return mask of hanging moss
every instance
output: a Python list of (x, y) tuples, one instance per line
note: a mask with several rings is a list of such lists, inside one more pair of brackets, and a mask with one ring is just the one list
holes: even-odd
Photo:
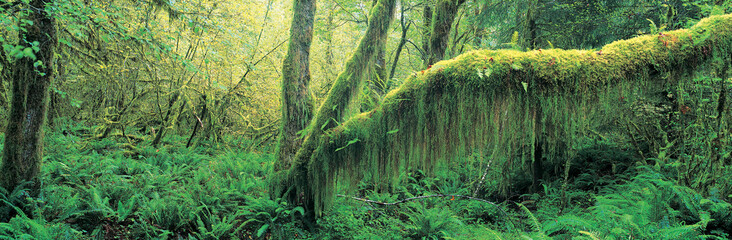
[[(353, 117), (334, 127), (326, 126), (322, 136), (312, 144), (312, 156), (292, 168), (289, 174), (308, 181), (290, 183), (308, 187), (304, 197), (313, 200), (317, 213), (331, 205), (336, 182), (351, 183), (359, 180), (365, 171), (385, 179), (394, 179), (405, 166), (417, 166), (429, 170), (439, 162), (452, 161), (476, 148), (482, 149), (505, 169), (525, 166), (534, 159), (534, 134), (543, 134), (547, 143), (546, 155), (550, 162), (568, 158), (576, 148), (569, 140), (586, 134), (589, 129), (612, 122), (613, 115), (629, 109), (621, 106), (628, 100), (645, 97), (676, 84), (681, 77), (707, 64), (720, 64), (729, 66), (732, 41), (732, 14), (704, 19), (691, 29), (679, 30), (614, 42), (598, 50), (537, 50), (526, 52), (507, 50), (485, 50), (469, 52), (451, 60), (439, 62), (429, 69), (414, 74), (399, 88), (387, 94), (382, 104), (374, 110)], [(506, 188), (512, 181), (506, 177), (501, 184)], [(712, 54), (723, 57), (712, 62)], [(541, 116), (542, 121), (533, 121), (535, 116)], [(543, 126), (534, 126), (538, 122)]]
[[(370, 13), (368, 29), (354, 53), (345, 65), (344, 71), (340, 73), (324, 102), (320, 106), (307, 129), (308, 134), (295, 156), (291, 169), (276, 171), (271, 178), (271, 193), (275, 198), (284, 193), (289, 201), (301, 203), (309, 209), (313, 202), (311, 186), (309, 184), (307, 165), (311, 158), (313, 151), (322, 144), (325, 131), (335, 127), (345, 120), (349, 105), (358, 97), (357, 93), (363, 88), (365, 71), (377, 54), (379, 42), (386, 38), (389, 27), (393, 19), (396, 0), (379, 0)], [(301, 194), (305, 195), (304, 199), (299, 198)], [(282, 165), (280, 162), (275, 165)]]

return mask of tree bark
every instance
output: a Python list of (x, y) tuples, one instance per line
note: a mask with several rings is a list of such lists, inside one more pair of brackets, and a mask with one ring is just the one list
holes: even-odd
[[(19, 27), (27, 31), (20, 31), (18, 45), (31, 49), (33, 44), (37, 46), (38, 50), (34, 50), (35, 59), (29, 56), (22, 57), (14, 62), (12, 71), (13, 83), (13, 93), (11, 110), (5, 137), (3, 160), (0, 166), (0, 186), (10, 191), (20, 184), (26, 181), (34, 181), (40, 170), (43, 146), (43, 125), (45, 124), (48, 107), (48, 90), (54, 75), (54, 51), (57, 43), (56, 34), (56, 21), (46, 9), (46, 5), (53, 2), (50, 0), (31, 0), (26, 20), (32, 21), (33, 25), (25, 24), (21, 20)], [(29, 187), (34, 191), (39, 187), (36, 183)]]
[(466, 0), (440, 0), (435, 7), (431, 28), (431, 32), (429, 40), (429, 48), (427, 61), (425, 63), (425, 68), (443, 59), (446, 51), (449, 39), (449, 35), (456, 15), (460, 7)]
[(294, 0), (292, 25), (290, 31), (290, 40), (287, 54), (283, 62), (282, 95), (281, 101), (282, 107), (282, 123), (278, 142), (276, 162), (274, 167), (275, 171), (289, 168), (297, 151), (302, 143), (302, 138), (298, 136), (302, 130), (306, 128), (312, 116), (313, 105), (309, 90), (310, 74), (309, 57), (313, 34), (314, 16), (316, 9), (316, 0)]

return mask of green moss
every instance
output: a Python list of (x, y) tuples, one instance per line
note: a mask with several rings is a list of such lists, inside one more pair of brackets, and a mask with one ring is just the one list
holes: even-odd
[[(323, 138), (313, 145), (313, 152), (307, 163), (308, 176), (306, 185), (310, 186), (316, 210), (319, 211), (331, 205), (336, 182), (352, 183), (360, 179), (366, 171), (386, 179), (394, 179), (405, 166), (416, 166), (429, 170), (440, 162), (457, 160), (474, 149), (481, 149), (505, 171), (517, 168), (529, 168), (526, 163), (534, 159), (535, 136), (539, 134), (548, 147), (543, 155), (550, 161), (558, 161), (573, 153), (573, 143), (566, 140), (585, 135), (589, 129), (612, 120), (612, 116), (627, 108), (619, 107), (618, 99), (640, 97), (674, 85), (683, 76), (713, 62), (712, 55), (723, 56), (721, 65), (730, 66), (730, 47), (732, 43), (732, 14), (704, 19), (691, 29), (666, 32), (660, 35), (650, 35), (614, 42), (598, 50), (537, 50), (526, 52), (507, 50), (484, 50), (469, 52), (451, 60), (439, 62), (429, 69), (414, 74), (399, 88), (387, 94), (381, 106), (370, 112), (360, 114), (333, 128), (326, 128)], [(511, 183), (510, 174), (505, 174), (502, 184), (506, 190)]]

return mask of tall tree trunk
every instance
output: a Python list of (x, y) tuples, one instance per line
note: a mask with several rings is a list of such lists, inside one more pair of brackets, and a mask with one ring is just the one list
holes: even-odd
[(196, 135), (200, 125), (201, 128), (203, 128), (203, 121), (206, 119), (208, 102), (207, 100), (207, 96), (208, 95), (204, 94), (201, 97), (201, 113), (197, 116), (196, 117), (194, 112), (194, 118), (193, 129), (189, 138), (186, 145), (186, 148), (190, 148), (193, 144), (193, 140)]
[(422, 49), (424, 54), (422, 57), (424, 66), (430, 65), (427, 63), (429, 58), (430, 48), (430, 38), (432, 31), (432, 27), (433, 9), (434, 5), (433, 0), (425, 0), (425, 5), (423, 11), (423, 15), (422, 38)]
[[(374, 62), (375, 78), (383, 83), (387, 83), (386, 60), (386, 44), (387, 38), (379, 39), (378, 52), (376, 58)], [(377, 86), (377, 90), (382, 91), (378, 94), (383, 94), (384, 89), (382, 88), (386, 86)], [(372, 8), (378, 3), (377, 0), (373, 0)]]
[(540, 11), (539, 6), (540, 2), (537, 0), (531, 0), (521, 6), (517, 6), (518, 9), (525, 9), (525, 14), (520, 14), (517, 16), (520, 24), (520, 38), (519, 45), (523, 48), (533, 49), (537, 47), (537, 33), (538, 29), (537, 26), (536, 21), (540, 15)]
[(425, 63), (425, 68), (443, 59), (447, 48), (450, 32), (456, 15), (460, 7), (466, 0), (439, 0), (435, 8), (433, 15), (429, 45), (428, 57)]
[[(288, 171), (277, 171), (272, 178), (271, 192), (276, 198), (284, 193), (290, 202), (297, 202), (303, 205), (310, 211), (314, 210), (314, 214), (319, 214), (328, 203), (324, 204), (319, 200), (324, 192), (314, 192), (308, 181), (312, 174), (308, 168), (308, 164), (314, 151), (324, 137), (326, 131), (337, 126), (343, 120), (346, 107), (353, 99), (357, 98), (363, 85), (364, 75), (368, 66), (374, 59), (378, 53), (377, 43), (387, 37), (389, 26), (393, 18), (396, 0), (380, 0), (370, 13), (368, 28), (354, 53), (346, 64), (345, 69), (338, 77), (325, 100), (318, 110), (309, 128), (310, 132), (297, 152), (294, 164)], [(311, 169), (317, 173), (321, 169)]]
[[(23, 182), (35, 180), (41, 166), (43, 143), (43, 125), (45, 124), (48, 107), (48, 90), (54, 75), (54, 66), (53, 61), (54, 51), (57, 43), (55, 19), (46, 10), (46, 4), (51, 4), (52, 0), (31, 0), (26, 19), (34, 24), (26, 24), (21, 20), (19, 24), (20, 28), (26, 31), (20, 31), (18, 45), (27, 48), (38, 47), (33, 50), (35, 57), (27, 55), (13, 63), (12, 73), (13, 81), (13, 93), (11, 110), (5, 137), (3, 160), (0, 166), (0, 186), (10, 191)], [(31, 188), (35, 190), (40, 186), (34, 184)]]
[(336, 4), (326, 2), (330, 6), (326, 6), (327, 12), (328, 12), (325, 25), (325, 32), (323, 36), (326, 43), (325, 56), (325, 64), (321, 66), (322, 73), (324, 74), (325, 84), (316, 92), (326, 95), (328, 91), (332, 86), (334, 80), (337, 76), (338, 72), (334, 64), (333, 37), (333, 33), (337, 27), (335, 23), (335, 19), (337, 6)]
[[(478, 49), (482, 48), (483, 36), (484, 38), (485, 30), (485, 23), (482, 21), (476, 21), (473, 25), (473, 31), (474, 36), (473, 43)], [(488, 3), (485, 2), (481, 4), (479, 8), (475, 8), (474, 16), (476, 19), (480, 19), (480, 16), (485, 13), (488, 9), (489, 7)]]
[[(174, 124), (170, 124), (168, 123), (172, 114), (173, 114), (173, 108), (174, 104), (178, 101), (180, 94), (179, 92), (175, 92), (169, 101), (168, 108), (157, 133), (156, 134), (154, 139), (151, 143), (151, 144), (154, 148), (158, 147), (167, 128), (167, 126), (174, 126)], [(177, 117), (172, 118), (176, 120)]]
[(309, 57), (313, 34), (314, 16), (316, 9), (316, 0), (294, 0), (293, 9), (293, 17), (290, 32), (290, 39), (287, 56), (283, 62), (282, 95), (281, 101), (282, 107), (282, 122), (277, 151), (277, 160), (274, 167), (275, 171), (287, 169), (291, 166), (292, 159), (302, 143), (302, 138), (299, 137), (299, 133), (306, 128), (309, 121), (312, 117), (312, 100), (309, 93), (310, 72)]

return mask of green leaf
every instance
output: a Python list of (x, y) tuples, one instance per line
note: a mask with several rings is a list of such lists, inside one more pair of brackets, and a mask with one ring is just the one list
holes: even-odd
[(70, 42), (65, 39), (61, 38), (57, 39), (60, 40), (58, 41), (68, 46), (69, 47), (71, 47), (72, 46)]
[(257, 232), (257, 237), (261, 237), (268, 229), (269, 228), (269, 224), (264, 224), (262, 227), (261, 226)]
[(330, 121), (332, 119), (327, 119), (329, 120), (326, 120), (324, 124), (321, 126), (321, 130), (324, 130)]
[(398, 132), (400, 130), (398, 129), (393, 129), (395, 130), (388, 131), (387, 134), (394, 134)]
[(297, 207), (293, 209), (293, 211), (298, 212), (302, 215), (304, 216), (304, 211), (305, 211), (303, 207)]
[(32, 48), (28, 47), (23, 50), (23, 55), (26, 57), (28, 57), (34, 60), (36, 60), (36, 57), (34, 53)]
[(342, 147), (335, 150), (336, 152), (346, 148), (347, 147), (360, 141), (357, 137), (356, 139), (355, 139), (348, 141), (347, 145)]

